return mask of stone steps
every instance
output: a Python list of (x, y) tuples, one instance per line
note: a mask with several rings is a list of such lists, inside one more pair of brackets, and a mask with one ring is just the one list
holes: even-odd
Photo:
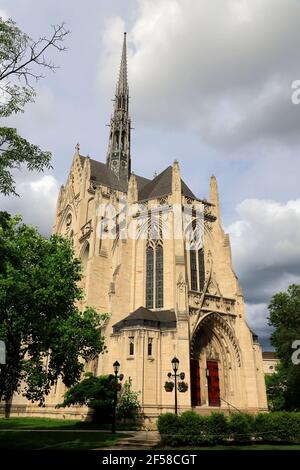
[(160, 437), (158, 432), (136, 432), (132, 437), (124, 438), (117, 442), (114, 446), (109, 449), (102, 449), (105, 450), (133, 450), (152, 449), (156, 447), (160, 442)]

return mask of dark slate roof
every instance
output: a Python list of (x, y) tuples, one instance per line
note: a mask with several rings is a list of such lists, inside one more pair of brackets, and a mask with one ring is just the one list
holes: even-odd
[[(169, 166), (152, 180), (147, 184), (143, 186), (139, 192), (138, 197), (139, 200), (144, 200), (151, 199), (162, 196), (172, 193), (172, 168), (173, 167)], [(188, 187), (183, 180), (181, 180), (182, 190), (182, 195), (196, 199), (196, 197)]]
[[(172, 167), (169, 166), (152, 180), (138, 175), (136, 175), (136, 178), (138, 190), (138, 200), (146, 200), (166, 195), (172, 193)], [(127, 184), (119, 180), (113, 172), (108, 168), (106, 164), (92, 159), (90, 159), (91, 169), (91, 180), (97, 184), (102, 184), (104, 185), (120, 191), (127, 192)], [(196, 197), (188, 187), (183, 180), (181, 180), (182, 188), (182, 195), (196, 199)], [(80, 160), (83, 166), (86, 157), (80, 155)]]
[(127, 188), (124, 182), (119, 180), (112, 170), (109, 169), (105, 163), (100, 162), (90, 159), (91, 169), (91, 180), (95, 182), (112, 188), (120, 191), (127, 192)]
[(164, 329), (171, 329), (176, 328), (176, 316), (174, 311), (170, 310), (152, 311), (144, 307), (139, 307), (138, 309), (131, 313), (121, 321), (113, 325), (113, 333), (117, 332), (122, 329), (128, 327), (142, 326), (146, 327)]
[(271, 351), (266, 351), (262, 352), (262, 355), (263, 359), (277, 359), (277, 356), (275, 352)]

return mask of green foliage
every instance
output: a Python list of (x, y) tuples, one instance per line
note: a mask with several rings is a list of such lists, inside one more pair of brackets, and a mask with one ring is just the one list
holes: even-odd
[(134, 392), (136, 391), (131, 390), (131, 384), (127, 381), (122, 385), (121, 389), (116, 410), (117, 418), (121, 419), (125, 419), (138, 420), (141, 416), (141, 407), (139, 401), (139, 392)]
[(240, 413), (231, 413), (228, 424), (229, 434), (234, 441), (238, 443), (249, 443), (251, 440), (254, 420), (253, 416), (245, 413)]
[(287, 389), (286, 370), (279, 364), (275, 373), (265, 376), (267, 396), (268, 400), (269, 410), (272, 411), (277, 411), (284, 410), (286, 405), (286, 401), (285, 396)]
[(161, 439), (162, 443), (167, 445), (174, 446), (178, 445), (180, 443), (179, 426), (179, 417), (172, 413), (167, 413), (159, 415), (157, 422), (157, 427), (160, 434)]
[(0, 127), (0, 191), (6, 195), (15, 194), (14, 183), (13, 177), (11, 171), (14, 169), (20, 169), (21, 165), (25, 164), (28, 170), (42, 171), (42, 170), (51, 168), (50, 162), (51, 158), (51, 153), (42, 151), (38, 146), (30, 144), (27, 140), (19, 136), (15, 128)]
[(170, 381), (166, 381), (164, 385), (165, 390), (168, 392), (172, 392), (174, 388), (174, 382)]
[(293, 342), (300, 339), (300, 285), (291, 285), (286, 292), (282, 292), (275, 295), (272, 299), (269, 305), (269, 311), (270, 313), (269, 322), (276, 330), (272, 333), (271, 339), (272, 345), (275, 346), (277, 354), (280, 360), (281, 366), (278, 370), (277, 375), (273, 380), (275, 382), (273, 391), (276, 392), (277, 386), (277, 392), (274, 410), (279, 408), (279, 406), (291, 411), (300, 409), (300, 364), (294, 364), (292, 361), (292, 356), (295, 351), (292, 347)]
[(207, 416), (201, 416), (192, 411), (188, 411), (179, 416), (171, 413), (167, 413), (159, 416), (158, 421), (158, 428), (162, 441), (165, 445), (176, 446), (180, 445), (193, 446), (204, 446), (221, 444), (225, 442), (228, 444), (251, 444), (253, 441), (275, 443), (279, 442), (286, 443), (300, 443), (300, 413), (286, 412), (261, 413), (254, 416), (246, 413), (233, 413), (227, 417), (222, 413), (213, 413)]
[[(43, 37), (35, 42), (27, 35), (21, 31), (11, 19), (5, 20), (0, 17), (0, 91), (1, 95), (0, 112), (0, 117), (7, 117), (14, 113), (23, 112), (26, 103), (34, 101), (35, 92), (31, 83), (43, 77), (38, 71), (46, 68), (52, 70), (56, 69), (51, 61), (45, 57), (50, 48), (60, 51), (66, 50), (62, 43), (68, 32), (64, 29), (64, 25), (53, 26), (53, 34), (49, 38)], [(15, 183), (11, 171), (24, 165), (30, 170), (40, 171), (51, 168), (50, 162), (51, 156), (50, 152), (42, 151), (38, 146), (31, 144), (26, 140), (18, 135), (16, 129), (5, 127), (0, 127), (0, 193), (17, 195), (15, 191)]]
[(54, 235), (49, 239), (43, 238), (34, 227), (22, 224), (20, 217), (11, 217), (5, 213), (0, 213), (0, 252), (1, 256), (0, 275), (0, 339), (6, 341), (7, 365), (1, 366), (0, 377), (0, 399), (9, 400), (14, 392), (20, 389), (21, 381), (25, 383), (22, 393), (30, 400), (37, 401), (42, 405), (45, 397), (60, 376), (67, 387), (79, 381), (84, 368), (85, 361), (90, 361), (98, 354), (105, 350), (104, 339), (98, 330), (108, 315), (98, 313), (89, 307), (82, 313), (74, 304), (83, 297), (82, 291), (77, 284), (81, 277), (81, 263), (74, 256), (73, 249), (68, 239)]
[(296, 443), (300, 443), (300, 413), (283, 411), (271, 413), (259, 414), (255, 417), (254, 427), (254, 431), (256, 439), (260, 439), (264, 441), (275, 442)]
[(157, 425), (163, 443), (171, 446), (184, 445), (214, 445), (224, 440), (228, 435), (228, 426), (226, 417), (221, 413), (213, 413), (208, 416), (203, 416), (191, 411), (187, 411), (178, 416), (171, 413), (167, 413), (159, 416)]
[(208, 418), (208, 432), (210, 436), (210, 444), (214, 444), (215, 445), (222, 442), (223, 441), (227, 438), (229, 431), (229, 426), (228, 421), (224, 414), (219, 412), (213, 412)]
[[(92, 407), (94, 410), (94, 419), (97, 420), (101, 418), (102, 421), (108, 421), (112, 415), (115, 392), (119, 390), (119, 384), (117, 384), (114, 375), (104, 375), (96, 377), (91, 373), (86, 373), (84, 379), (67, 390), (65, 394), (63, 403), (56, 407), (67, 407), (73, 405), (84, 405)], [(114, 389), (117, 385), (118, 390)]]

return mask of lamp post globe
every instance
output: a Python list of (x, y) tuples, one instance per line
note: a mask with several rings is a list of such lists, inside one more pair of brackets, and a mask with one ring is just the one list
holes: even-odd
[(117, 361), (115, 361), (113, 365), (113, 367), (115, 375), (117, 375), (119, 371), (120, 365), (121, 364)]
[(179, 367), (179, 361), (177, 357), (174, 357), (171, 362), (172, 363), (172, 367), (175, 373), (178, 371)]

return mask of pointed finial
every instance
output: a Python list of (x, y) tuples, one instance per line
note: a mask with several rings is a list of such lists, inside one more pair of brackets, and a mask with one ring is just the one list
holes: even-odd
[(78, 153), (79, 153), (80, 147), (80, 145), (78, 141), (77, 144), (75, 146), (75, 152)]
[(126, 32), (124, 32), (123, 46), (121, 60), (119, 75), (119, 78), (117, 86), (117, 94), (120, 94), (128, 92), (127, 71), (127, 55), (126, 36)]
[(154, 170), (153, 178), (156, 178), (157, 176), (157, 172), (155, 171)]
[(212, 204), (214, 204), (215, 208), (214, 209), (215, 213), (220, 223), (220, 205), (219, 196), (217, 179), (216, 179), (215, 175), (212, 175), (210, 181), (210, 199), (209, 199)]

